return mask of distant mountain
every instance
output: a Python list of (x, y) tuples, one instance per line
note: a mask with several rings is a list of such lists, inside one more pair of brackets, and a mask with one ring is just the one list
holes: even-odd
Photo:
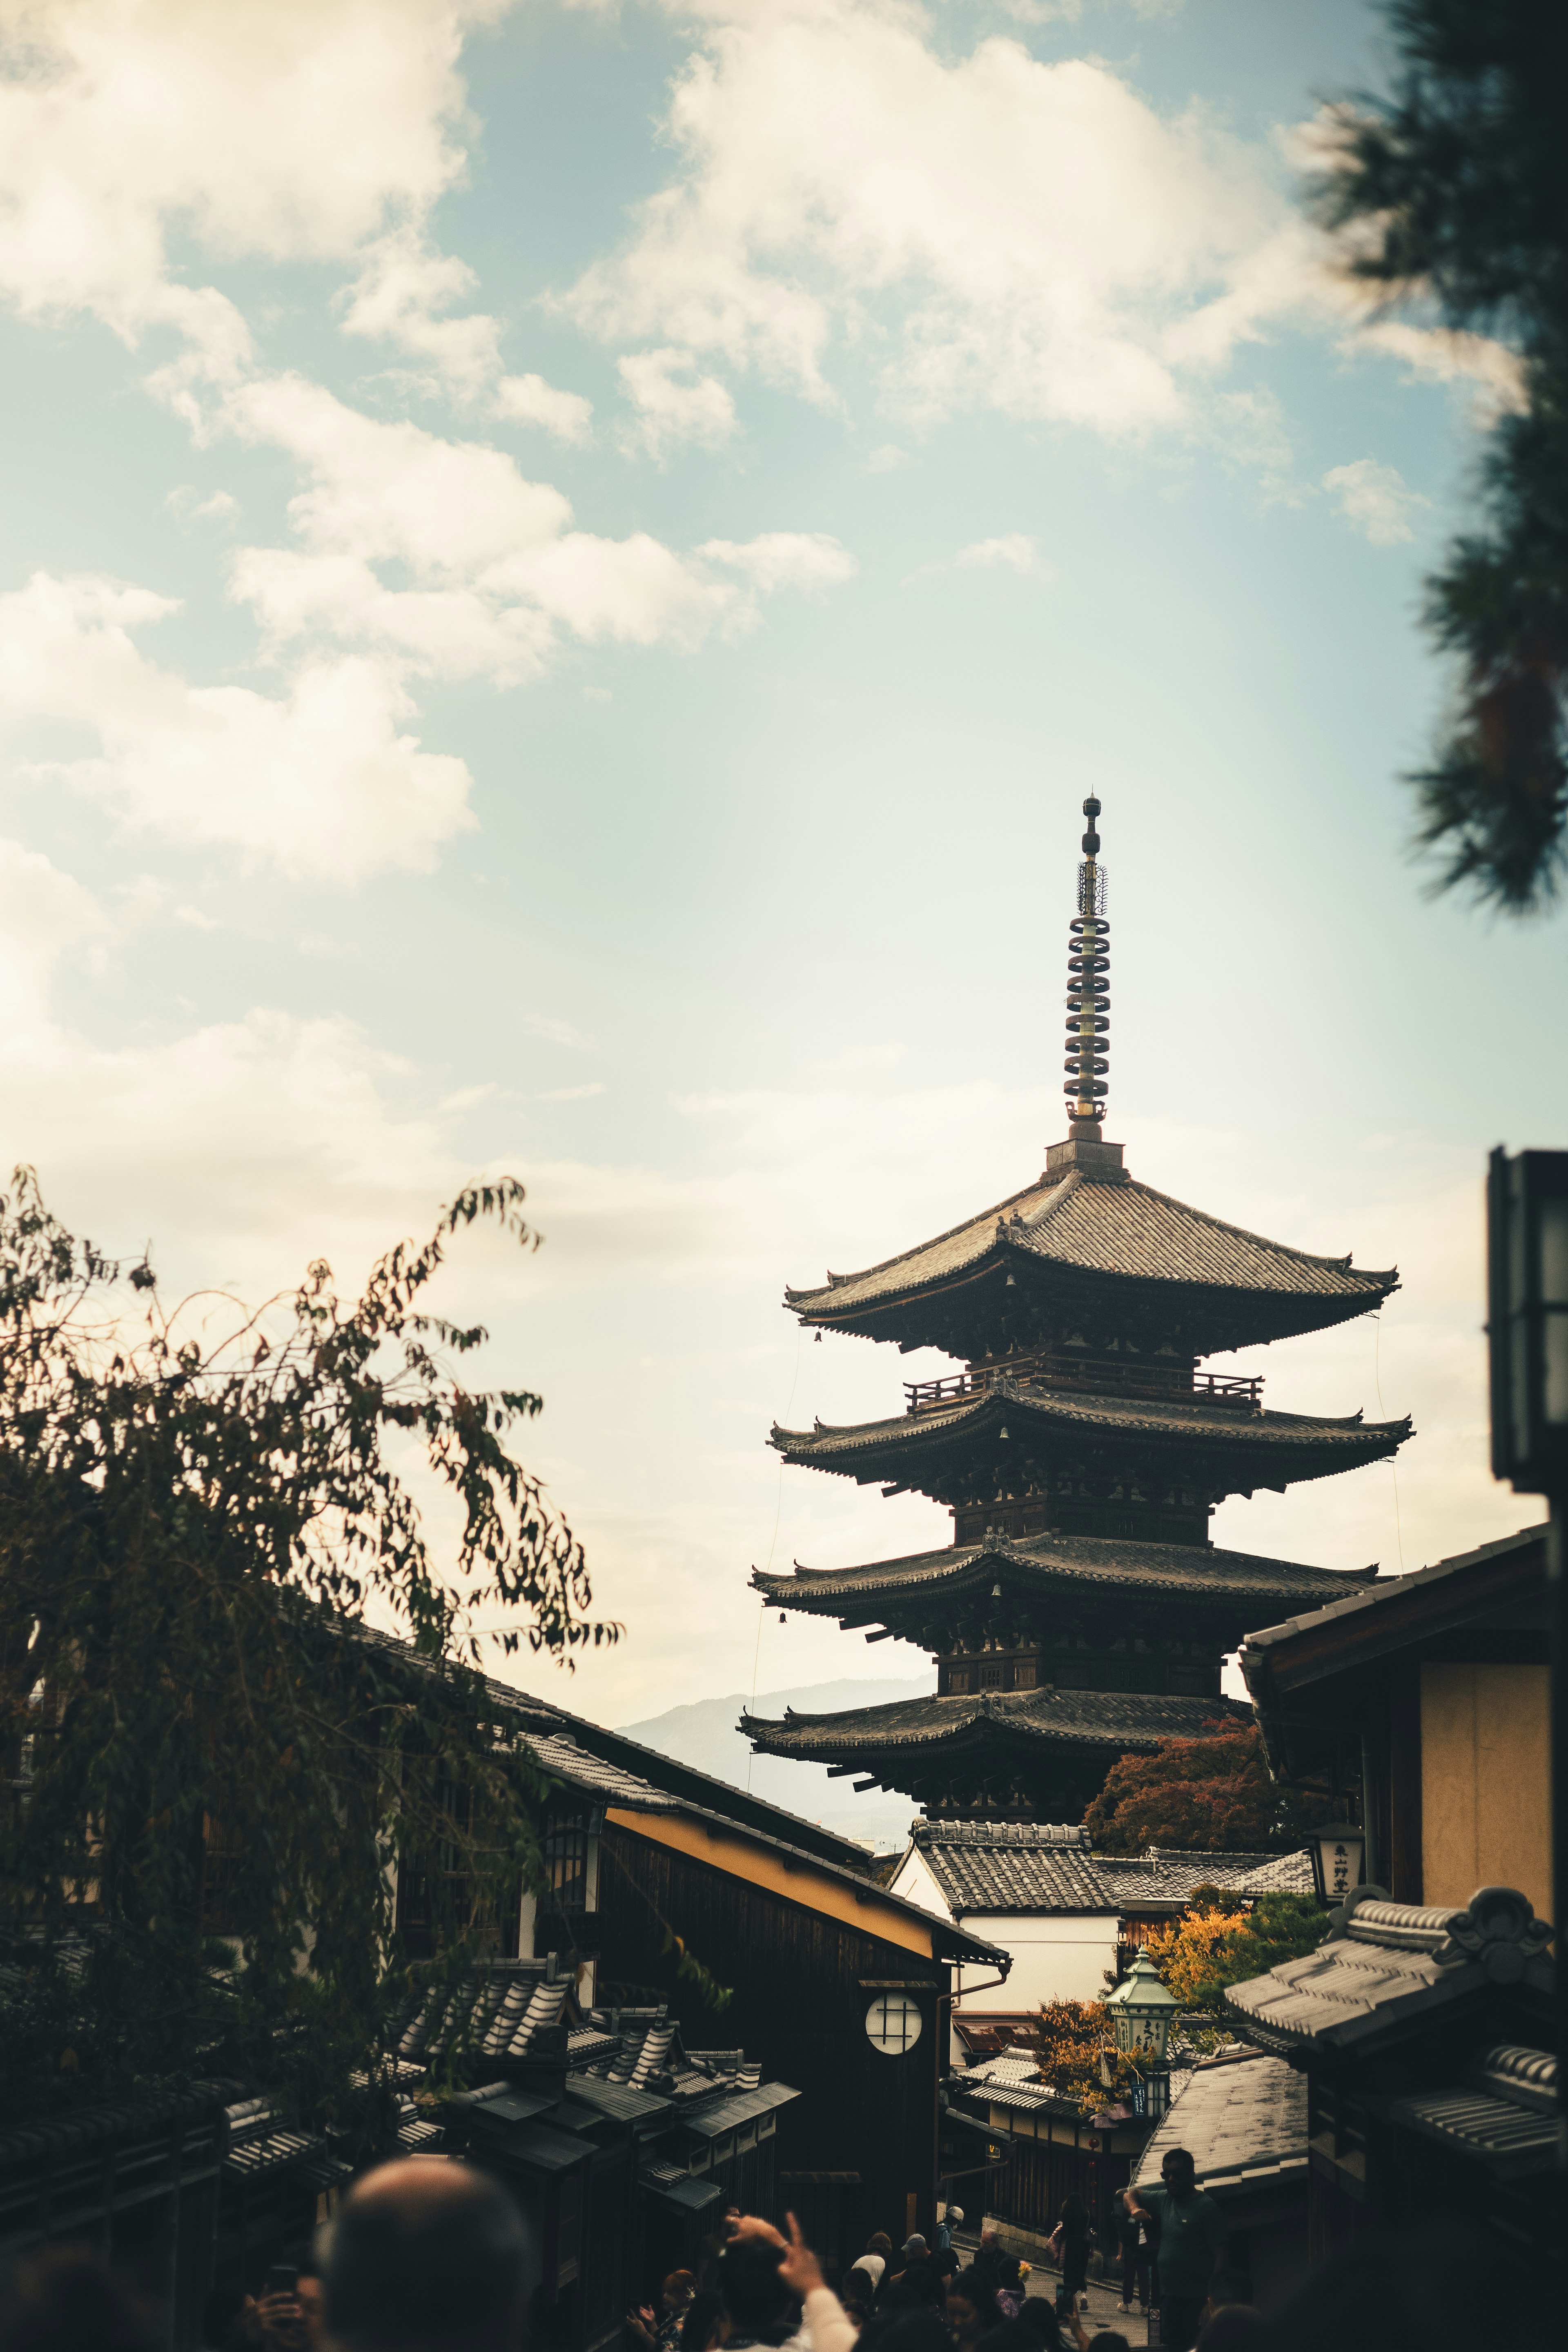
[(781, 1716), (787, 1706), (804, 1713), (822, 1714), (924, 1696), (935, 1691), (933, 1672), (910, 1681), (843, 1680), (758, 1694), (754, 1701), (742, 1692), (675, 1707), (656, 1717), (616, 1727), (646, 1746), (845, 1836), (858, 1839), (885, 1851), (902, 1846), (918, 1807), (909, 1796), (870, 1792), (857, 1798), (848, 1780), (830, 1779), (826, 1767), (754, 1754), (735, 1727), (743, 1709), (766, 1717)]

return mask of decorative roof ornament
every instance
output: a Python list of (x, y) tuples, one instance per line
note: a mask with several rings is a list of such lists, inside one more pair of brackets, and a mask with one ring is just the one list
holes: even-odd
[(1078, 913), (1070, 922), (1065, 1094), (1073, 1115), (1068, 1135), (1073, 1139), (1099, 1142), (1108, 1090), (1109, 1013), (1109, 923), (1105, 920), (1106, 873), (1099, 859), (1100, 841), (1096, 824), (1102, 803), (1091, 794), (1082, 804), (1089, 825), (1082, 837), (1083, 858), (1078, 872)]

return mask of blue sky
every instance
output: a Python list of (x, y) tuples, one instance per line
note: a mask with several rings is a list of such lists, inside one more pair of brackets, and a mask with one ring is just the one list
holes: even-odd
[(1403, 1465), (1224, 1509), (1219, 1540), (1332, 1565), (1416, 1566), (1537, 1516), (1486, 1475), (1479, 1192), (1486, 1148), (1563, 1132), (1562, 929), (1509, 927), (1423, 895), (1397, 775), (1423, 756), (1443, 684), (1415, 628), (1422, 574), (1461, 510), (1480, 425), (1510, 389), (1506, 353), (1358, 311), (1292, 204), (1319, 102), (1378, 75), (1374, 20), (1358, 5), (901, 6), (889, 0), (705, 0), (697, 7), (77, 0), (0, 0), (1, 951), (4, 1150), (34, 1160), (60, 1212), (113, 1247), (153, 1246), (171, 1279), (268, 1291), (322, 1252), (350, 1278), (479, 1169), (522, 1174), (548, 1243), (525, 1264), (476, 1240), (453, 1285), (492, 1322), (494, 1376), (544, 1391), (532, 1453), (591, 1550), (600, 1607), (629, 1630), (563, 1696), (614, 1721), (726, 1690), (919, 1668), (906, 1649), (757, 1618), (751, 1562), (841, 1564), (946, 1539), (935, 1507), (778, 1470), (767, 1427), (894, 1410), (910, 1365), (850, 1340), (799, 1347), (780, 1289), (889, 1255), (1029, 1181), (1059, 1129), (1062, 957), (1083, 794), (1100, 793), (1116, 950), (1111, 1127), (1140, 1177), (1241, 1224), (1405, 1273), (1383, 1321), (1272, 1351), (1269, 1399), (1309, 1411), (1415, 1413)]

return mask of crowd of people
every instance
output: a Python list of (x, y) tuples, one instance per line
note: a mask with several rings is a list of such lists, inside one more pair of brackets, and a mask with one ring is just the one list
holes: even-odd
[[(1068, 2199), (1051, 2245), (1062, 2268), (1055, 2294), (1027, 2291), (1027, 2271), (987, 2226), (967, 2261), (952, 2240), (956, 2210), (928, 2238), (874, 2235), (837, 2284), (791, 2214), (784, 2228), (731, 2208), (696, 2270), (675, 2270), (664, 2280), (660, 2298), (627, 2315), (627, 2352), (1131, 2352), (1127, 2336), (1111, 2327), (1089, 2336), (1083, 2323), (1090, 2231), (1081, 2200)], [(427, 2157), (385, 2164), (356, 2182), (307, 2264), (271, 2271), (235, 2319), (221, 2352), (544, 2352), (550, 2339), (528, 2297), (534, 2264), (521, 2209), (492, 2176), (468, 2165)], [(1265, 2319), (1225, 2268), (1225, 2235), (1214, 2201), (1195, 2187), (1191, 2158), (1177, 2149), (1165, 2158), (1162, 2187), (1124, 2191), (1118, 2207), (1123, 2311), (1158, 2305), (1163, 2344), (1189, 2352), (1317, 2352), (1324, 2329), (1324, 2272), (1284, 2312)], [(158, 2352), (165, 2339), (153, 2310), (85, 2249), (54, 2248), (20, 2262), (0, 2286), (0, 2352)], [(1416, 2297), (1443, 2266), (1430, 2261), (1408, 2273)]]

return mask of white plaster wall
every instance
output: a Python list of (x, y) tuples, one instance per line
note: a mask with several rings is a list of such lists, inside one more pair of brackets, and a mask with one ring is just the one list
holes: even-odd
[[(976, 2021), (985, 2016), (1026, 2014), (1055, 1999), (1102, 2000), (1107, 1990), (1106, 1972), (1115, 1972), (1119, 1915), (964, 1913), (961, 1925), (967, 1930), (1008, 1952), (1013, 1962), (1005, 1984), (994, 1984), (994, 1969), (972, 1966), (956, 1970), (954, 2011)], [(911, 1844), (892, 1883), (892, 1890), (944, 1918), (954, 1917), (923, 1856)], [(965, 1988), (980, 1987), (965, 1998)]]
[(966, 1986), (979, 1984), (995, 1972), (974, 1966), (956, 1971), (957, 2008), (974, 2017), (989, 2012), (1030, 2012), (1047, 2000), (1062, 1999), (1100, 2000), (1107, 1993), (1106, 1971), (1115, 1972), (1118, 1915), (983, 1915), (965, 1913), (963, 1928), (1009, 1952), (1013, 1964), (1005, 1985), (982, 1989), (967, 2000), (962, 1998)]

